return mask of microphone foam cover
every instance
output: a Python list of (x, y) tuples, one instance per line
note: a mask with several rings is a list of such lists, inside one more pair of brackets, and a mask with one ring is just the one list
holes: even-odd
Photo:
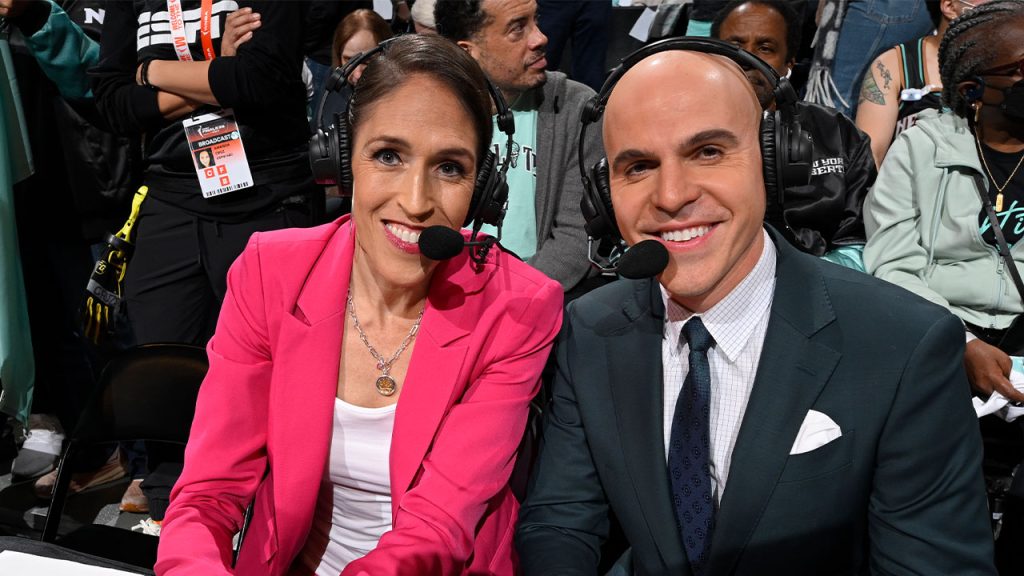
[(462, 250), (465, 244), (463, 237), (458, 231), (444, 226), (432, 226), (423, 230), (418, 241), (418, 245), (422, 254), (428, 258), (435, 260), (446, 260), (457, 256)]
[(654, 277), (661, 273), (667, 265), (669, 260), (669, 254), (666, 248), (656, 240), (644, 240), (628, 249), (618, 262), (617, 270), (619, 275), (626, 278), (635, 279)]

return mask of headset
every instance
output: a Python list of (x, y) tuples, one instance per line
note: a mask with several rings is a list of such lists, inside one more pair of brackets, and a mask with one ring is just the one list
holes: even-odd
[(584, 158), (585, 135), (587, 127), (600, 119), (613, 89), (622, 76), (635, 65), (649, 56), (662, 52), (678, 50), (714, 54), (730, 58), (745, 70), (753, 68), (765, 75), (774, 84), (773, 93), (776, 107), (774, 111), (765, 110), (760, 127), (760, 142), (767, 199), (765, 221), (773, 224), (785, 235), (788, 231), (783, 214), (784, 192), (788, 186), (808, 184), (812, 166), (812, 140), (796, 119), (794, 105), (799, 99), (788, 79), (780, 76), (773, 68), (754, 55), (729, 43), (714, 39), (698, 37), (680, 37), (662, 40), (644, 47), (623, 58), (602, 86), (600, 92), (589, 100), (582, 111), (578, 151), (579, 165), (585, 192), (581, 204), (588, 240), (588, 259), (601, 270), (612, 270), (596, 260), (593, 252), (594, 242), (600, 242), (599, 255), (613, 264), (623, 253), (625, 249), (612, 206), (607, 158), (603, 158), (588, 170)]
[[(353, 89), (348, 79), (357, 67), (368, 62), (372, 58), (386, 51), (388, 45), (398, 37), (385, 40), (372, 49), (356, 55), (344, 66), (335, 68), (327, 82), (316, 112), (317, 130), (309, 142), (310, 161), (313, 175), (317, 183), (323, 185), (337, 185), (342, 196), (352, 196), (353, 180), (351, 165), (350, 106)], [(515, 145), (513, 141), (514, 127), (514, 118), (502, 95), (489, 79), (485, 77), (488, 91), (497, 111), (497, 123), (499, 130), (507, 136), (505, 157), (500, 161), (493, 151), (489, 149), (479, 165), (469, 210), (463, 227), (474, 223), (473, 233), (474, 240), (483, 224), (495, 226), (500, 231), (505, 214), (508, 197), (507, 175)], [(343, 111), (336, 114), (329, 126), (324, 126), (323, 110), (329, 94), (333, 92), (346, 93), (348, 97)]]

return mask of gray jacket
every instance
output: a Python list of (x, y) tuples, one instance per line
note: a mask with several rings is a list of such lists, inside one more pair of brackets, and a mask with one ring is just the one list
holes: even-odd
[[(522, 96), (517, 104), (533, 97), (532, 106), (537, 106), (537, 178), (535, 204), (537, 223), (537, 252), (527, 262), (561, 284), (564, 290), (570, 290), (586, 277), (591, 268), (587, 258), (587, 240), (580, 203), (584, 191), (580, 176), (578, 157), (581, 112), (584, 105), (595, 93), (589, 87), (568, 79), (561, 72), (548, 72), (544, 87)], [(585, 156), (588, 169), (604, 154), (600, 124), (588, 128)]]

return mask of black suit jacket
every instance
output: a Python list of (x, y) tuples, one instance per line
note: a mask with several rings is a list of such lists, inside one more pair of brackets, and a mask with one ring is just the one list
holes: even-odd
[[(761, 360), (734, 451), (712, 541), (709, 574), (896, 574), (955, 575), (995, 574), (981, 467), (981, 441), (962, 362), (964, 335), (962, 324), (948, 312), (898, 287), (798, 252), (773, 233), (778, 255), (776, 287)], [(545, 417), (540, 452), (518, 528), (517, 544), (525, 574), (595, 574), (613, 511), (632, 550), (632, 566), (636, 574), (690, 574), (674, 516), (663, 444), (663, 389), (661, 347), (665, 309), (655, 280), (621, 281), (590, 293), (569, 306), (559, 344), (553, 398)], [(843, 436), (811, 452), (789, 455), (799, 428), (810, 409), (825, 413), (840, 426)]]

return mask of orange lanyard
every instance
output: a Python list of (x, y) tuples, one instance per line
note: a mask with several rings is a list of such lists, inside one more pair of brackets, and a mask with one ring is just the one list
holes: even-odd
[[(188, 39), (185, 32), (185, 26), (181, 0), (166, 0), (173, 47), (179, 60), (185, 62), (194, 62), (188, 45)], [(200, 37), (205, 60), (213, 60), (216, 56), (213, 45), (211, 28), (213, 0), (202, 0), (201, 4), (200, 27)]]

